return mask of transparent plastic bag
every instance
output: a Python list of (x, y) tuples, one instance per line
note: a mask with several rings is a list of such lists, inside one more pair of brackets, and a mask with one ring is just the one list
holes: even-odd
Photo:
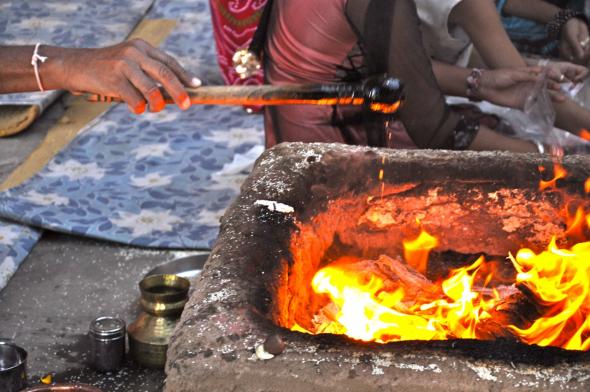
[(556, 115), (553, 106), (550, 95), (547, 88), (547, 76), (544, 72), (542, 79), (535, 83), (533, 88), (526, 99), (523, 113), (528, 121), (521, 125), (520, 133), (529, 136), (533, 140), (552, 145), (559, 145), (559, 139), (556, 132), (554, 132), (554, 127)]
[[(556, 117), (551, 97), (547, 87), (547, 77), (545, 73), (543, 78), (536, 84), (527, 98), (523, 112), (525, 121), (515, 130), (518, 135), (524, 138), (542, 143), (551, 146), (553, 153), (561, 153), (565, 150), (569, 153), (586, 153), (590, 152), (590, 143), (573, 134), (560, 129), (554, 126)], [(582, 95), (589, 89), (584, 89), (585, 86), (577, 84), (562, 85), (563, 93), (585, 107), (579, 100), (584, 100)], [(511, 110), (508, 118), (514, 115), (515, 110)]]
[(587, 81), (575, 84), (570, 83), (564, 87), (566, 92), (573, 100), (586, 109), (590, 109), (590, 83)]

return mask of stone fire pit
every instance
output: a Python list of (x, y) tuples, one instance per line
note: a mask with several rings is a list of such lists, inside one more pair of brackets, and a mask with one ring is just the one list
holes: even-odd
[[(326, 335), (314, 336), (281, 329), (302, 318), (294, 303), (304, 287), (300, 285), (323, 261), (326, 254), (343, 248), (366, 256), (382, 250), (395, 251), (402, 237), (393, 226), (385, 231), (361, 220), (368, 207), (379, 208), (379, 200), (387, 200), (401, 209), (391, 218), (401, 225), (419, 217), (429, 230), (442, 238), (441, 249), (464, 254), (483, 253), (502, 256), (523, 246), (539, 249), (565, 228), (558, 215), (559, 195), (538, 193), (539, 164), (551, 169), (551, 161), (542, 156), (489, 153), (381, 150), (330, 144), (293, 144), (280, 145), (264, 153), (242, 188), (242, 194), (224, 216), (220, 235), (203, 273), (198, 280), (171, 341), (168, 353), (166, 391), (356, 391), (415, 390), (482, 391), (588, 390), (590, 386), (590, 354), (524, 345), (509, 340), (479, 341), (399, 342), (384, 345), (358, 342), (340, 336)], [(583, 181), (590, 176), (590, 159), (586, 157), (566, 157), (564, 164), (570, 174), (561, 186), (572, 197), (584, 201)], [(283, 353), (268, 360), (260, 360), (255, 353), (255, 348), (276, 333), (287, 343)], [(383, 184), (377, 178), (383, 168)]]

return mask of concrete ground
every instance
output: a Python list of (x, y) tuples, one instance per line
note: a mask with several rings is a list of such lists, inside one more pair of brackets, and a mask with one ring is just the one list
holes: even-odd
[[(165, 378), (163, 370), (153, 370), (141, 369), (129, 361), (124, 369), (115, 374), (103, 374), (95, 372), (86, 365), (86, 334), (91, 320), (102, 315), (119, 316), (131, 324), (138, 312), (139, 280), (152, 268), (172, 259), (194, 253), (140, 249), (116, 244), (46, 232), (40, 241), (4, 290), (0, 291), (0, 338), (14, 338), (15, 342), (28, 351), (28, 374), (30, 386), (39, 385), (39, 378), (51, 372), (55, 382), (80, 382), (92, 384), (106, 392), (117, 391), (161, 391)], [(48, 130), (61, 116), (68, 102), (59, 101), (50, 108), (34, 126), (17, 136), (0, 140), (0, 182), (21, 162), (27, 157), (44, 137)]]

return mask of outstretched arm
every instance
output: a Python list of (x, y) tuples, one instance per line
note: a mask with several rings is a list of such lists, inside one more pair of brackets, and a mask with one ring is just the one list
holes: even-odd
[[(200, 81), (193, 77), (172, 57), (142, 40), (133, 40), (109, 47), (94, 49), (84, 49), (64, 48), (42, 45), (39, 49), (38, 54), (47, 58), (44, 62), (38, 61), (39, 77), (44, 90), (64, 89), (74, 92), (87, 92), (122, 98), (128, 105), (130, 110), (137, 114), (144, 112), (148, 103), (151, 111), (156, 112), (162, 110), (165, 104), (157, 84), (160, 83), (170, 94), (182, 109), (187, 109), (191, 104), (184, 86), (198, 87)], [(0, 93), (40, 91), (31, 62), (34, 46), (0, 46)]]
[[(512, 69), (482, 70), (478, 86), (477, 97), (498, 105), (519, 109), (523, 108), (527, 97), (534, 83), (540, 79), (542, 69), (538, 67), (521, 67)], [(466, 79), (471, 74), (471, 69), (464, 68), (435, 61), (433, 61), (433, 69), (442, 91), (447, 95), (468, 97), (466, 85)], [(561, 99), (561, 97), (556, 97), (556, 99)]]

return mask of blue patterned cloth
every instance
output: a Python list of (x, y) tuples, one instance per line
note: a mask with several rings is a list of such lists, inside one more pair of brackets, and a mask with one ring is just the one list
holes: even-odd
[[(22, 185), (0, 194), (0, 216), (32, 226), (146, 247), (195, 249), (211, 247), (217, 236), (220, 217), (236, 196), (253, 162), (263, 150), (263, 124), (261, 115), (248, 115), (239, 107), (195, 106), (184, 113), (175, 107), (168, 107), (162, 112), (138, 117), (129, 113), (125, 105), (118, 105), (84, 129), (68, 147), (60, 153), (39, 173)], [(153, 18), (178, 18), (180, 23), (162, 47), (208, 84), (219, 84), (222, 80), (217, 67), (208, 0), (182, 1), (159, 0), (147, 16)]]
[[(263, 132), (260, 115), (246, 116), (241, 108), (225, 108), (209, 106), (194, 107), (183, 113), (176, 108), (168, 108), (162, 114), (151, 114), (138, 118), (128, 113), (126, 106), (119, 105), (82, 133), (40, 173), (22, 185), (0, 194), (0, 215), (23, 223), (48, 229), (142, 246), (165, 248), (209, 248), (217, 237), (219, 220), (225, 209), (237, 194), (246, 175), (239, 166), (239, 160), (252, 162), (262, 151)], [(253, 155), (248, 161), (248, 151)]]
[(22, 225), (5, 222), (0, 222), (0, 290), (5, 286), (10, 278), (15, 272), (37, 242), (41, 235), (40, 231)]

